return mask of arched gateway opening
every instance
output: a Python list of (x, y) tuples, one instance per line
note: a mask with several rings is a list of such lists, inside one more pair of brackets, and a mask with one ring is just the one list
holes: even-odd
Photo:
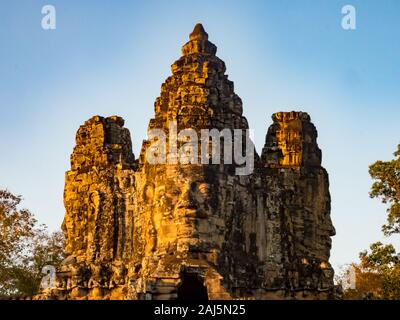
[(203, 283), (196, 274), (184, 274), (182, 279), (182, 283), (178, 289), (178, 300), (188, 300), (192, 301), (195, 300), (199, 300), (203, 301), (208, 300), (207, 288), (205, 287)]

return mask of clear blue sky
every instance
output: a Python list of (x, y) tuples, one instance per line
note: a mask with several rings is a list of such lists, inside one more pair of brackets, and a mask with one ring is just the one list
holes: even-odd
[[(141, 1), (1, 0), (0, 5), (0, 134), (1, 138), (0, 185), (24, 197), (24, 205), (53, 230), (59, 227), (64, 216), (63, 199), (64, 172), (69, 169), (69, 157), (74, 145), (75, 132), (85, 120), (96, 114), (106, 116), (116, 114), (124, 117), (133, 137), (134, 153), (138, 154), (162, 82), (171, 73), (170, 66), (180, 55), (180, 50), (196, 22), (202, 22), (212, 42), (218, 46), (218, 55), (226, 62), (227, 72), (244, 104), (244, 113), (255, 132), (257, 149), (261, 151), (271, 114), (276, 111), (301, 110), (309, 113), (319, 132), (319, 144), (323, 152), (323, 163), (330, 175), (332, 202), (332, 218), (338, 234), (333, 240), (332, 261), (335, 266), (356, 260), (359, 252), (375, 241), (383, 239), (380, 229), (385, 220), (385, 208), (378, 200), (370, 199), (368, 194), (371, 183), (367, 166), (378, 159), (390, 159), (399, 142), (400, 96), (400, 2), (395, 0), (367, 1), (299, 1)], [(46, 4), (55, 5), (57, 12), (57, 30), (46, 31), (41, 28), (41, 7)], [(346, 31), (341, 28), (341, 7), (346, 4), (353, 4), (357, 11), (357, 30)], [(392, 243), (399, 244), (399, 238), (391, 238)]]

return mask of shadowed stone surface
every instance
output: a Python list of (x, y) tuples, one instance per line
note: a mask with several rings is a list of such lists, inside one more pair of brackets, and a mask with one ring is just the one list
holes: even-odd
[[(66, 249), (68, 256), (58, 268), (56, 287), (43, 291), (39, 298), (72, 299), (192, 299), (206, 296), (210, 299), (325, 299), (333, 296), (333, 270), (329, 263), (331, 238), (335, 233), (330, 217), (330, 202), (328, 174), (321, 166), (321, 152), (316, 143), (317, 131), (305, 112), (282, 112), (272, 115), (273, 122), (268, 131), (261, 158), (255, 153), (255, 171), (249, 175), (236, 175), (237, 164), (206, 164), (190, 163), (149, 164), (147, 157), (153, 142), (145, 139), (138, 160), (133, 156), (129, 131), (125, 128), (123, 119), (115, 116), (107, 118), (95, 116), (78, 129), (74, 151), (71, 157), (71, 170), (66, 173), (64, 200), (66, 210), (63, 228), (66, 238)], [(172, 75), (162, 84), (161, 95), (154, 101), (155, 115), (149, 124), (149, 129), (164, 129), (168, 151), (173, 142), (170, 138), (170, 122), (177, 123), (177, 131), (191, 127), (200, 135), (200, 129), (248, 129), (247, 119), (242, 115), (242, 101), (234, 92), (234, 86), (225, 73), (225, 63), (216, 56), (217, 47), (210, 42), (202, 24), (197, 24), (190, 36), (190, 40), (182, 47), (182, 57), (172, 65)], [(184, 143), (178, 142), (178, 149)]]

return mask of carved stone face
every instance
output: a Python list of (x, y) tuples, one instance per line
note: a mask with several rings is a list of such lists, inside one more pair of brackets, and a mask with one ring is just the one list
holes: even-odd
[(212, 215), (210, 205), (212, 185), (206, 181), (205, 175), (201, 172), (192, 171), (189, 165), (187, 168), (181, 169), (177, 168), (176, 173), (176, 179), (169, 181), (170, 189), (165, 191), (173, 207), (173, 211), (176, 218), (185, 218), (204, 219)]
[(161, 185), (159, 185), (154, 189), (154, 193), (152, 201), (152, 221), (157, 239), (157, 247), (159, 251), (168, 251), (168, 249), (171, 245), (176, 239), (176, 226), (174, 222), (173, 215), (173, 209), (172, 204), (173, 199), (169, 195), (163, 182)]
[(300, 119), (296, 119), (289, 122), (280, 123), (280, 128), (276, 132), (278, 143), (282, 151), (283, 159), (282, 157), (280, 165), (286, 165), (297, 166), (301, 165), (301, 156), (302, 152), (301, 147), (301, 132), (302, 128)]
[(321, 171), (318, 176), (318, 183), (308, 190), (307, 205), (311, 207), (314, 214), (310, 220), (314, 232), (311, 246), (314, 255), (322, 261), (328, 261), (332, 242), (331, 237), (336, 234), (330, 215), (330, 208), (329, 191), (323, 182), (324, 172)]
[(331, 245), (332, 245), (332, 241), (331, 237), (335, 235), (336, 233), (335, 229), (332, 222), (330, 214), (325, 214), (324, 216), (318, 232), (319, 234), (320, 243), (319, 244), (321, 248), (324, 248), (322, 256), (323, 260), (327, 261), (329, 260)]
[[(179, 165), (167, 165), (164, 171), (154, 174), (144, 191), (144, 199), (148, 212), (151, 212), (148, 229), (154, 231), (153, 235), (156, 239), (156, 244), (151, 244), (151, 251), (163, 252), (168, 251), (177, 243), (178, 239), (191, 239), (198, 238), (198, 229), (201, 221), (207, 222), (206, 219), (212, 215), (212, 209), (210, 203), (212, 196), (211, 190), (212, 190), (211, 184), (206, 181), (206, 176), (203, 170), (200, 166), (190, 165), (185, 166)], [(149, 238), (149, 243), (148, 247), (150, 247), (150, 235)]]
[(190, 181), (185, 181), (176, 186), (176, 191), (175, 191), (178, 196), (177, 201), (175, 207), (175, 212), (178, 217), (207, 218), (210, 214), (208, 203), (208, 199), (210, 198), (210, 184), (203, 181)]
[(328, 261), (332, 242), (331, 237), (335, 235), (335, 230), (333, 226), (330, 214), (330, 199), (328, 186), (325, 182), (326, 178), (326, 174), (324, 170), (315, 171), (315, 174), (306, 180), (304, 174), (292, 177), (303, 182), (297, 184), (298, 190), (293, 193), (286, 192), (288, 206), (295, 208), (289, 215), (292, 223), (293, 233), (296, 237), (295, 244), (295, 249), (298, 256), (313, 259), (324, 262)]
[(192, 165), (183, 166), (181, 165), (168, 165), (163, 172), (156, 174), (153, 180), (149, 184), (145, 191), (145, 197), (146, 205), (151, 215), (151, 219), (148, 224), (154, 227), (157, 240), (156, 251), (161, 252), (170, 251), (172, 247), (176, 246), (180, 238), (192, 242), (199, 238), (198, 234), (199, 226), (203, 223), (208, 223), (207, 218), (214, 214), (210, 204), (212, 196), (212, 185), (207, 181), (206, 176), (202, 168)]

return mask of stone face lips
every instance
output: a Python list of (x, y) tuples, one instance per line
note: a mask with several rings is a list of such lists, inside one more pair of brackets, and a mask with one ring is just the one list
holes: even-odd
[[(120, 117), (104, 118), (97, 116), (87, 121), (78, 131), (74, 151), (71, 157), (71, 170), (66, 173), (64, 200), (66, 211), (63, 227), (66, 238), (67, 259), (58, 267), (56, 287), (43, 292), (41, 297), (50, 297), (58, 299), (165, 299), (205, 297), (211, 299), (277, 299), (281, 298), (320, 299), (331, 297), (333, 292), (333, 271), (329, 263), (330, 237), (335, 234), (330, 218), (330, 198), (327, 172), (321, 167), (321, 153), (316, 143), (317, 133), (307, 114), (300, 112), (282, 112), (273, 115), (273, 123), (268, 130), (261, 158), (255, 153), (255, 172), (246, 176), (235, 175), (236, 164), (150, 164), (146, 157), (152, 141), (144, 141), (139, 158), (135, 160), (131, 146), (130, 134)], [(234, 92), (233, 83), (227, 79), (224, 62), (216, 56), (216, 47), (210, 42), (204, 28), (198, 23), (182, 49), (182, 57), (172, 65), (172, 75), (162, 84), (160, 97), (155, 100), (155, 117), (149, 121), (149, 129), (163, 129), (167, 135), (167, 148), (171, 143), (169, 133), (171, 122), (177, 124), (177, 131), (190, 127), (198, 132), (202, 129), (248, 129), (247, 121), (242, 115), (242, 101)]]

